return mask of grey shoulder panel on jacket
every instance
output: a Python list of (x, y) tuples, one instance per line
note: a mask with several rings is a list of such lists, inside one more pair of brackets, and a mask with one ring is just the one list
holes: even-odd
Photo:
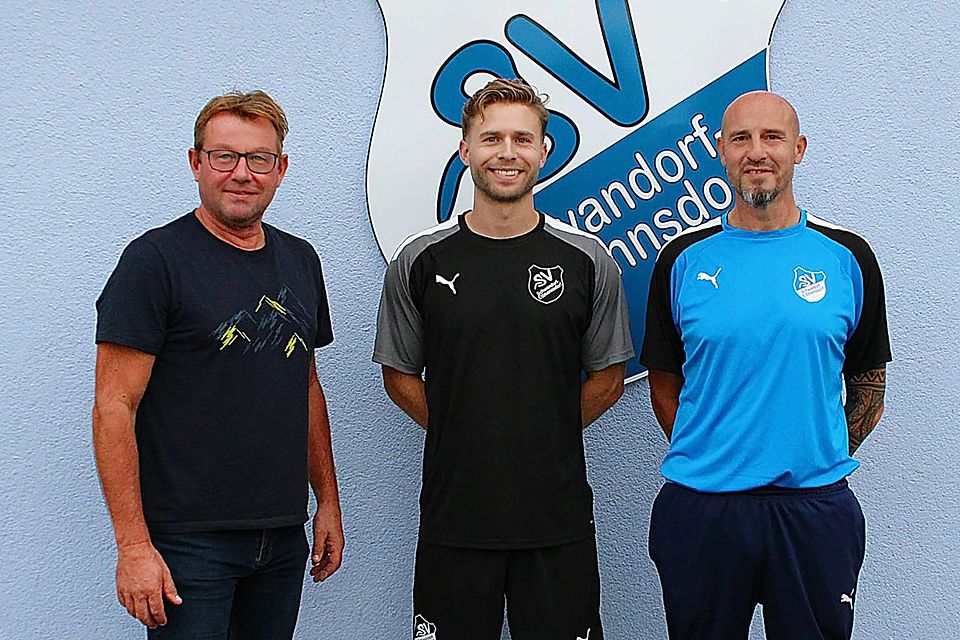
[(548, 215), (544, 214), (544, 231), (579, 249), (591, 257), (594, 263), (606, 259), (613, 260), (602, 241), (597, 237)]
[(459, 217), (454, 217), (447, 221), (411, 235), (404, 240), (396, 250), (391, 258), (390, 262), (397, 262), (408, 269), (419, 255), (430, 246), (447, 238), (459, 231)]

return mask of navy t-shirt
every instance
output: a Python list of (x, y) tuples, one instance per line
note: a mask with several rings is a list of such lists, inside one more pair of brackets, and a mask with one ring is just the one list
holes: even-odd
[(330, 343), (333, 339), (320, 261), (310, 243), (264, 224), (265, 247), (247, 252), (217, 239), (190, 213), (135, 240), (125, 250), (97, 302), (97, 341), (129, 346), (157, 357), (136, 417), (143, 510), (151, 532), (178, 532), (262, 528), (302, 524), (307, 518), (308, 367), (313, 366), (313, 350)]

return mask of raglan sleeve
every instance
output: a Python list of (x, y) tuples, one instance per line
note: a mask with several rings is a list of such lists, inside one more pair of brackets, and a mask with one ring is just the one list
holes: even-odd
[(640, 361), (647, 369), (661, 370), (681, 375), (685, 356), (682, 340), (674, 320), (672, 305), (672, 290), (671, 281), (675, 258), (662, 251), (654, 266), (648, 293), (645, 322), (645, 331), (641, 350)]
[(170, 275), (159, 249), (146, 238), (141, 237), (131, 243), (125, 249), (96, 302), (97, 318), (96, 343), (111, 343), (129, 347), (154, 355), (158, 354), (164, 345), (167, 332), (169, 314), (172, 308)]
[(391, 261), (386, 270), (377, 319), (377, 327), (373, 357), (373, 361), (393, 368), (406, 374), (418, 375), (423, 371), (424, 363), (423, 334), (423, 323), (421, 313), (414, 301), (410, 286), (412, 260), (408, 254), (402, 252)]
[[(856, 375), (876, 368), (892, 360), (887, 321), (884, 287), (881, 273), (876, 256), (867, 243), (864, 241), (854, 247), (854, 291), (860, 295), (858, 321), (844, 348), (845, 357), (843, 371), (844, 375)], [(856, 273), (859, 269), (861, 287), (858, 292)]]
[(598, 371), (611, 365), (626, 361), (633, 357), (634, 353), (629, 323), (628, 308), (618, 266), (613, 258), (599, 247), (599, 243), (593, 259), (595, 269), (591, 321), (581, 343), (581, 360), (585, 371)]

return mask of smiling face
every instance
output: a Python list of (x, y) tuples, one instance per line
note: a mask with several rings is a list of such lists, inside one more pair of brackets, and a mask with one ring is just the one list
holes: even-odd
[(721, 160), (731, 183), (742, 202), (756, 209), (765, 209), (786, 193), (792, 193), (793, 165), (801, 163), (807, 144), (806, 138), (799, 134), (799, 124), (795, 111), (785, 100), (769, 92), (754, 92), (737, 98), (724, 113), (721, 137), (718, 144)]
[[(202, 209), (225, 226), (236, 229), (244, 229), (258, 224), (283, 179), (288, 163), (287, 155), (282, 155), (272, 170), (264, 175), (250, 172), (245, 159), (241, 158), (233, 171), (223, 172), (215, 170), (210, 166), (206, 152), (190, 149), (189, 156), (191, 168), (198, 184)], [(227, 150), (245, 153), (260, 151), (276, 154), (281, 154), (275, 128), (267, 119), (261, 117), (246, 119), (227, 113), (214, 116), (208, 121), (204, 130), (203, 147), (207, 150)]]
[(537, 180), (539, 170), (546, 161), (547, 153), (540, 120), (533, 108), (525, 104), (506, 102), (497, 102), (487, 106), (471, 125), (460, 144), (460, 156), (465, 165), (469, 166), (476, 190), (476, 198), (484, 198), (501, 203), (514, 203), (530, 195)]

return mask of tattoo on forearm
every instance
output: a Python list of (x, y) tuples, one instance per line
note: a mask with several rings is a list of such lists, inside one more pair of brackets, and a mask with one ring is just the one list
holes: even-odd
[(851, 456), (864, 440), (872, 431), (878, 422), (883, 409), (883, 401), (886, 383), (886, 373), (885, 366), (846, 378), (847, 399), (844, 408), (848, 427), (849, 445), (849, 451)]

